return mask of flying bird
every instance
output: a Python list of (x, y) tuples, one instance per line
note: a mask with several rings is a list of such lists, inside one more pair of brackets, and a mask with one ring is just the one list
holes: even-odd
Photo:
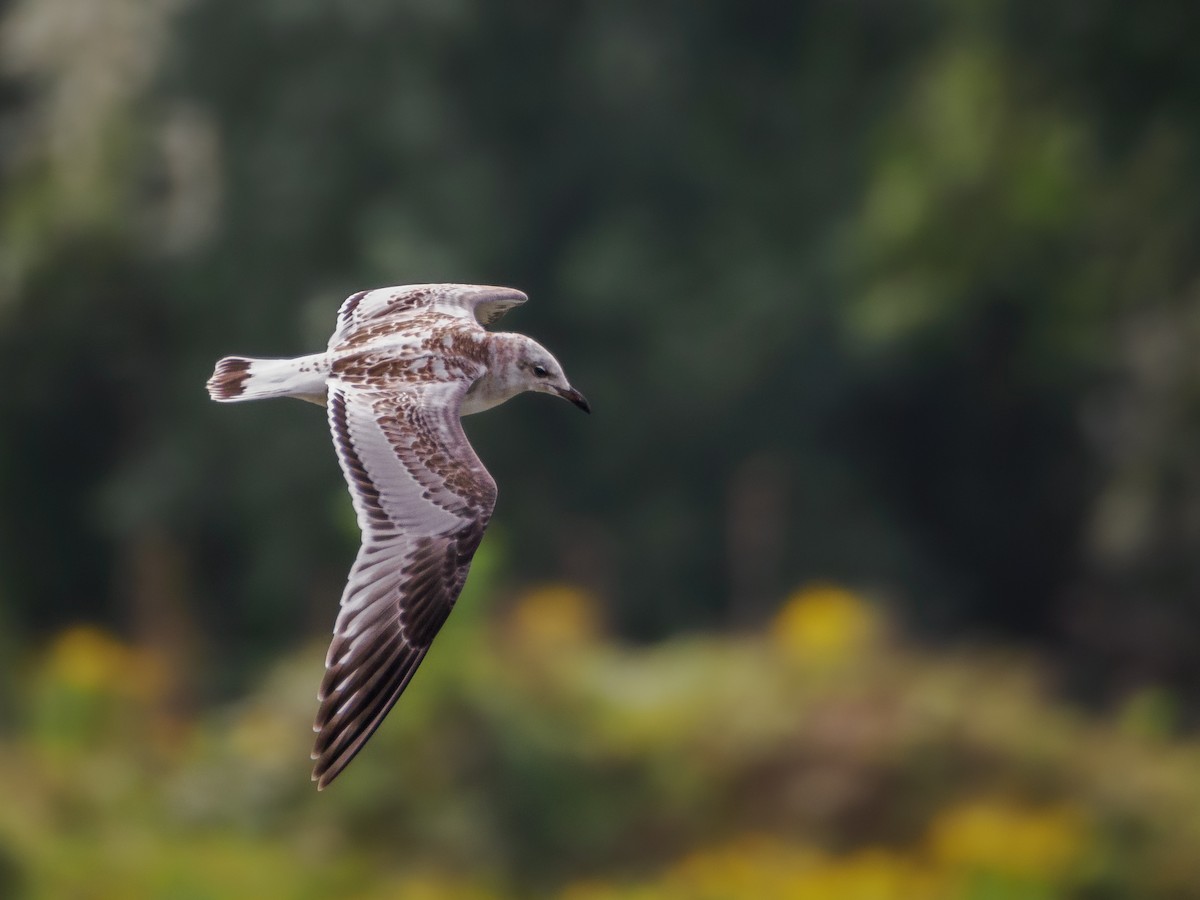
[(342, 303), (326, 352), (289, 359), (221, 358), (206, 386), (212, 400), (234, 402), (273, 397), (295, 397), (325, 406), (336, 452), (352, 498), (363, 540), (344, 589), (318, 696), (312, 778), (322, 790), (344, 769), (378, 727), (406, 687), (458, 598), (496, 502), (496, 485), (467, 440), (459, 417), (489, 409), (527, 390), (557, 395), (590, 413), (588, 400), (569, 384), (558, 361), (534, 340), (520, 334), (487, 331), (485, 327), (528, 298), (520, 290), (448, 283), (389, 287), (354, 293)]

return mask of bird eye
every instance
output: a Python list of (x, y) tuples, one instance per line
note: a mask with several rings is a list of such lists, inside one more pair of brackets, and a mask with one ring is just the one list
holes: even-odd
[(532, 367), (532, 371), (535, 376), (541, 378), (547, 377), (548, 373), (546, 369), (539, 365), (535, 365)]

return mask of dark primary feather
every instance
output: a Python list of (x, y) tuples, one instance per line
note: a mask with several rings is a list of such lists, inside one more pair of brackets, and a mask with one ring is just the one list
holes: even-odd
[(457, 413), (470, 380), (418, 384), (390, 392), (336, 378), (330, 381), (329, 420), (340, 463), (351, 491), (364, 540), (350, 574), (327, 659), (327, 669), (318, 696), (313, 778), (322, 789), (346, 767), (381, 723), (408, 684), (457, 600), (495, 504), (495, 485), (467, 441)]

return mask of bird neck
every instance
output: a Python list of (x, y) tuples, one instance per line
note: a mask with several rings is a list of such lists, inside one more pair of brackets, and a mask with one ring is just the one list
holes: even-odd
[(486, 410), (503, 403), (526, 389), (517, 366), (520, 351), (515, 340), (521, 336), (505, 333), (491, 333), (485, 345), (487, 370), (469, 389), (462, 404), (461, 415), (467, 415)]

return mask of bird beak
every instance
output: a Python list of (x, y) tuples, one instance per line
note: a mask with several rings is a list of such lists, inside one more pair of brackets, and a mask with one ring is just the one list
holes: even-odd
[(567, 400), (585, 412), (590, 414), (591, 410), (590, 405), (584, 396), (578, 391), (573, 388), (557, 390), (558, 395)]

